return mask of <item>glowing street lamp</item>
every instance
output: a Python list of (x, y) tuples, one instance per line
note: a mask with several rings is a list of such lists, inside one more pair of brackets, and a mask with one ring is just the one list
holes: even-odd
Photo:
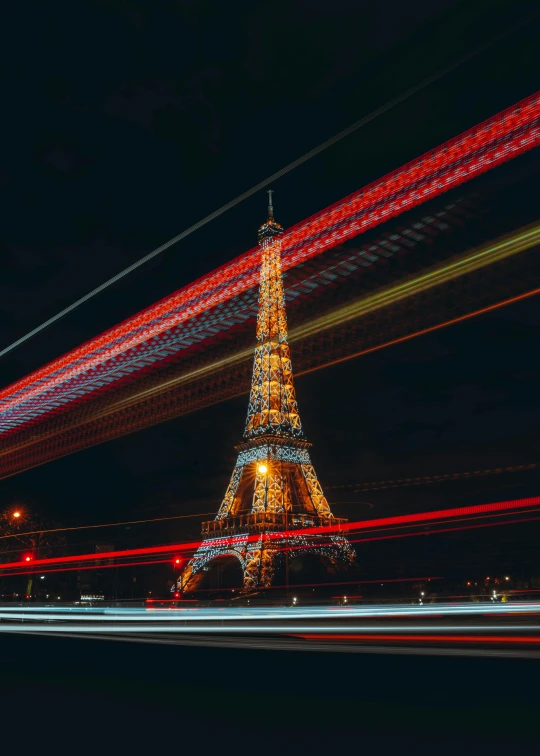
[(21, 517), (21, 512), (17, 510), (18, 511), (14, 511), (12, 515), (14, 519), (17, 519)]

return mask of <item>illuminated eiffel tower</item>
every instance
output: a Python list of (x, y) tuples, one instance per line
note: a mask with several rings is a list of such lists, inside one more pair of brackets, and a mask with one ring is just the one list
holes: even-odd
[[(309, 444), (304, 437), (296, 400), (287, 334), (287, 323), (281, 267), (281, 236), (284, 230), (274, 219), (271, 191), (269, 191), (268, 220), (261, 227), (258, 234), (261, 251), (260, 291), (253, 373), (244, 441), (236, 447), (239, 453), (227, 491), (215, 520), (203, 523), (202, 532), (204, 540), (180, 576), (176, 588), (188, 592), (196, 590), (216, 558), (232, 556), (239, 560), (244, 575), (243, 590), (247, 592), (271, 586), (277, 565), (287, 552), (289, 560), (307, 553), (317, 553), (334, 568), (354, 565), (355, 554), (347, 540), (339, 534), (339, 527), (347, 520), (335, 518), (322, 491), (309, 455)], [(321, 526), (332, 526), (332, 534), (319, 534), (314, 530)]]

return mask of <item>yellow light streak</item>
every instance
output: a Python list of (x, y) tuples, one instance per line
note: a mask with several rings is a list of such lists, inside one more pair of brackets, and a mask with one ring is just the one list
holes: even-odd
[(360, 317), (408, 298), (492, 264), (503, 260), (532, 248), (540, 243), (540, 224), (531, 227), (527, 227), (494, 243), (478, 248), (461, 256), (457, 256), (448, 262), (436, 265), (420, 276), (407, 278), (407, 280), (341, 307), (292, 330), (290, 334), (290, 341), (301, 339)]

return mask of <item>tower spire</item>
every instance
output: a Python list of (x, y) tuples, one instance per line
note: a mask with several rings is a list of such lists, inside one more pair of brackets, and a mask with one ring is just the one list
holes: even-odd
[(274, 213), (273, 204), (272, 200), (273, 190), (267, 190), (268, 195), (269, 199), (268, 204), (268, 220), (274, 220)]

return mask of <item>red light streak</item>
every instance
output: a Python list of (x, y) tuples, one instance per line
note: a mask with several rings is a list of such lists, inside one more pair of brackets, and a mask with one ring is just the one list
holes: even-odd
[[(269, 540), (282, 540), (299, 535), (340, 533), (364, 530), (370, 531), (379, 528), (389, 528), (393, 526), (409, 524), (421, 524), (443, 520), (451, 520), (488, 513), (502, 512), (506, 510), (527, 509), (540, 505), (540, 497), (531, 497), (523, 499), (499, 502), (449, 509), (367, 520), (317, 528), (305, 528), (300, 530), (269, 534)], [(33, 560), (34, 566), (66, 564), (84, 561), (98, 561), (123, 557), (162, 554), (173, 552), (195, 550), (202, 542), (198, 541), (184, 544), (175, 544), (109, 552), (75, 555), (37, 560)], [(26, 561), (1, 564), (2, 570), (28, 566)], [(375, 540), (379, 538), (387, 538), (400, 537), (400, 533), (395, 535), (376, 537), (367, 540)], [(247, 537), (248, 542), (258, 538), (257, 534)], [(467, 526), (471, 528), (486, 526), (482, 524)], [(217, 539), (227, 542), (230, 538)], [(451, 529), (445, 529), (439, 532), (446, 532)], [(513, 522), (522, 522), (525, 520), (521, 519)]]
[(297, 532), (306, 534), (317, 533), (350, 531), (371, 528), (386, 527), (408, 523), (414, 523), (427, 522), (450, 518), (503, 511), (509, 509), (529, 508), (540, 505), (540, 497), (532, 497), (523, 499), (475, 505), (466, 507), (425, 512), (349, 523), (341, 526), (326, 526), (319, 528), (308, 528)]
[(169, 560), (146, 560), (144, 561), (116, 563), (105, 565), (95, 565), (67, 567), (63, 567), (56, 569), (45, 569), (20, 571), (5, 573), (6, 576), (26, 575), (45, 574), (72, 571), (97, 570), (138, 566), (160, 564), (168, 563)]
[(424, 535), (432, 535), (480, 528), (502, 526), (504, 525), (515, 524), (540, 520), (540, 517), (523, 518), (501, 522), (496, 522), (484, 523), (466, 526), (467, 525), (453, 528), (445, 528), (427, 533), (416, 531), (409, 533), (403, 533), (362, 539), (348, 539), (352, 543), (361, 543), (375, 541), (392, 539), (406, 537), (418, 537)]
[(482, 643), (523, 644), (521, 643), (536, 644), (540, 643), (540, 637), (536, 636), (456, 635), (402, 634), (290, 634), (296, 637), (312, 640), (346, 640), (369, 641), (393, 641), (421, 643), (425, 642)]
[[(283, 239), (283, 270), (287, 269), (425, 202), (527, 151), (540, 144), (540, 129), (537, 122), (540, 115), (540, 94), (536, 93), (449, 141), (291, 228)], [(96, 370), (106, 362), (252, 287), (257, 284), (259, 251), (255, 248), (83, 345), (4, 389), (0, 394), (3, 410), (27, 401), (74, 378), (79, 378), (90, 370)]]

